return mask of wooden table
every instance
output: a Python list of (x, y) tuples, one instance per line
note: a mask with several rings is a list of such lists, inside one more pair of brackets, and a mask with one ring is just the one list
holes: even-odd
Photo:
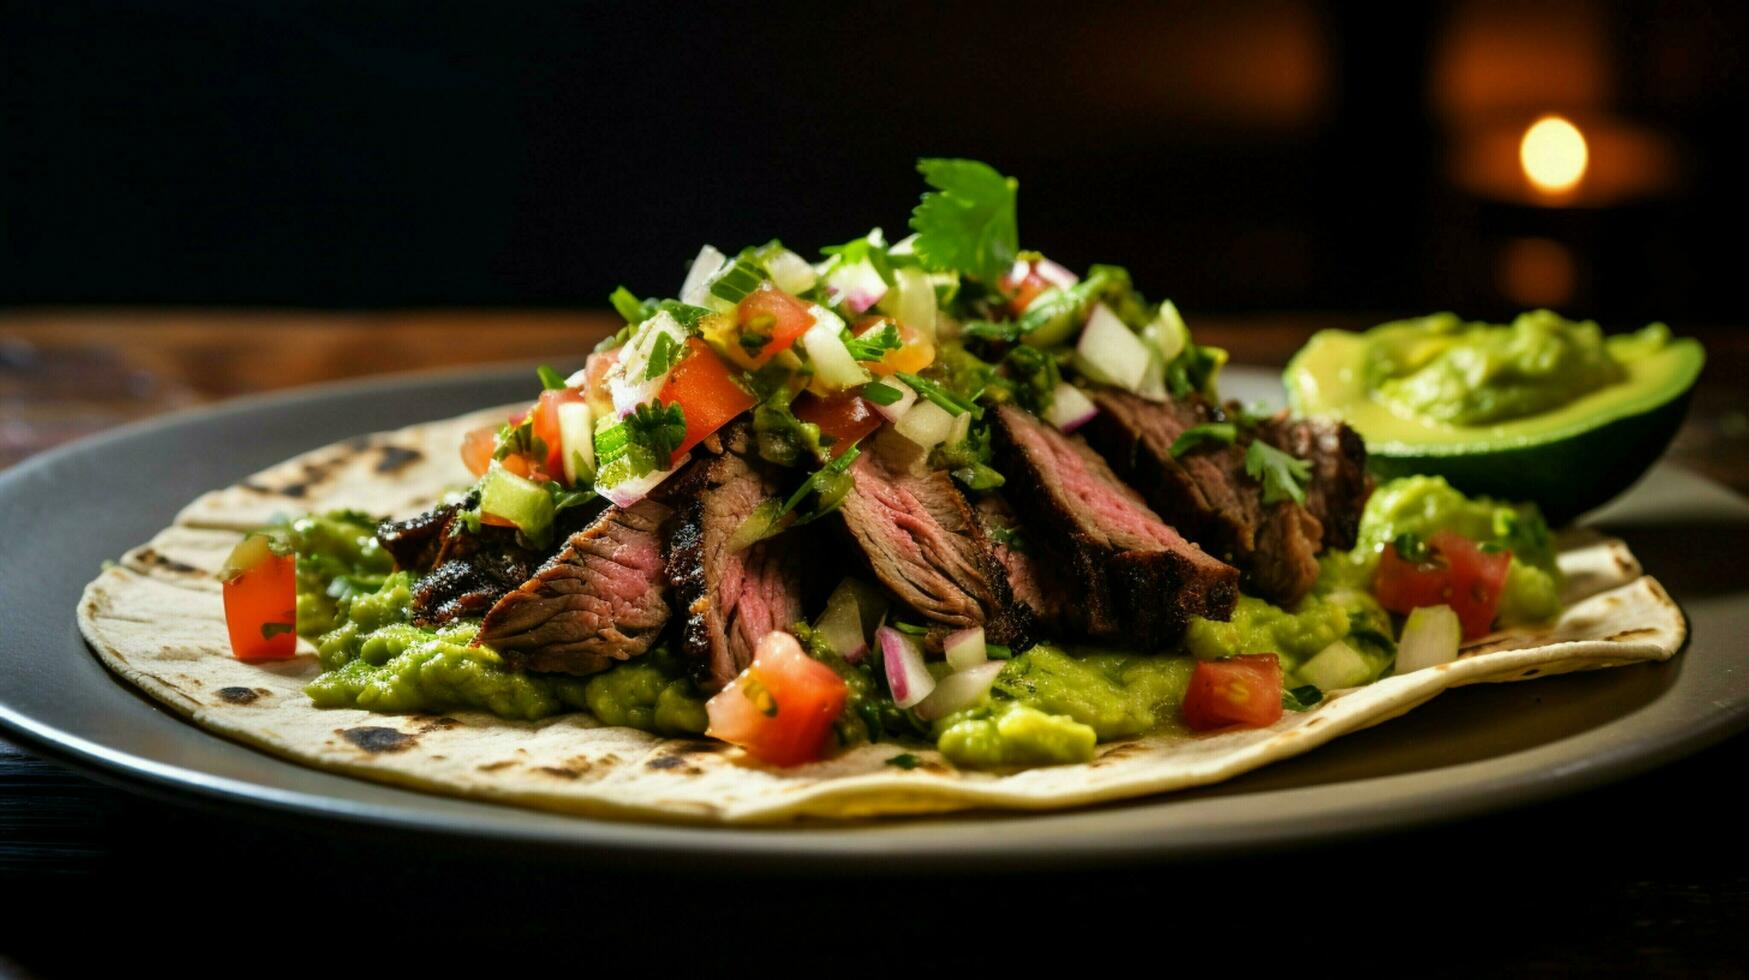
[[(143, 963), (200, 960), (236, 938), (256, 944), (253, 969), (321, 955), (346, 922), (393, 938), (378, 951), (494, 949), (518, 970), (545, 958), (574, 970), (841, 969), (866, 963), (899, 972), (1075, 957), (1078, 971), (1118, 968), (1121, 947), (1136, 946), (1158, 970), (1177, 970), (1185, 958), (1243, 972), (1374, 966), (1409, 975), (1546, 974), (1611, 971), (1745, 976), (1749, 950), (1749, 858), (1733, 797), (1749, 762), (1749, 739), (1739, 738), (1629, 782), (1548, 804), (1431, 831), (1213, 864), (990, 879), (806, 881), (777, 870), (758, 878), (701, 877), (665, 867), (610, 874), (468, 843), (405, 840), (372, 831), (271, 821), (252, 811), (202, 809), (128, 793), (0, 742), (0, 879), (11, 910), (0, 912), (0, 975), (95, 965), (117, 948), (132, 948)], [(618, 321), (601, 312), (451, 311), (336, 313), (238, 311), (29, 310), (0, 313), (0, 467), (65, 440), (139, 417), (251, 392), (382, 372), (534, 359), (576, 360)], [(1749, 493), (1749, 334), (1714, 327), (1699, 331), (1711, 360), (1672, 458)], [(1380, 317), (1287, 315), (1198, 319), (1197, 339), (1229, 348), (1239, 363), (1280, 364), (1317, 328), (1366, 326)], [(78, 925), (86, 941), (56, 939), (66, 925)]]

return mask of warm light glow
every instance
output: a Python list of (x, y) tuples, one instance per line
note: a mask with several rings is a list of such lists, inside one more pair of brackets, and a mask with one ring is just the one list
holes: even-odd
[(1538, 120), (1526, 130), (1520, 145), (1520, 160), (1526, 176), (1537, 189), (1548, 194), (1562, 194), (1573, 190), (1585, 176), (1589, 154), (1585, 138), (1576, 126), (1562, 117), (1551, 115)]

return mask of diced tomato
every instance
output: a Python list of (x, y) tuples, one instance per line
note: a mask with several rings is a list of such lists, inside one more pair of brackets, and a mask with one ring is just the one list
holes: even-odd
[(1414, 608), (1446, 604), (1458, 615), (1466, 641), (1488, 634), (1496, 617), (1512, 554), (1505, 550), (1483, 552), (1474, 542), (1451, 531), (1439, 531), (1429, 537), (1428, 546), (1437, 555), (1434, 562), (1418, 563), (1405, 560), (1392, 544), (1385, 546), (1373, 589), (1384, 609), (1406, 614)]
[(469, 431), (464, 438), (461, 450), (461, 458), (468, 470), (476, 477), (483, 475), (489, 467), (496, 445), (497, 428), (493, 427), (483, 427)]
[(1037, 297), (1047, 289), (1053, 288), (1055, 284), (1040, 276), (1036, 270), (1036, 263), (1028, 263), (1026, 276), (1016, 282), (1011, 273), (1003, 275), (999, 282), (1001, 289), (1009, 295), (1009, 308), (1015, 314), (1023, 313)]
[(1407, 560), (1400, 555), (1394, 544), (1387, 544), (1381, 555), (1374, 583), (1374, 593), (1383, 607), (1394, 612), (1405, 614), (1415, 608), (1449, 603), (1451, 599), (1451, 580), (1450, 569), (1440, 562), (1418, 563)]
[(873, 330), (878, 330), (889, 324), (897, 326), (900, 348), (886, 352), (880, 361), (870, 362), (866, 365), (873, 374), (885, 377), (899, 372), (918, 373), (934, 362), (936, 351), (934, 345), (919, 331), (912, 327), (884, 317), (866, 316), (857, 321), (851, 332), (860, 339)]
[(687, 340), (688, 353), (673, 368), (657, 397), (664, 403), (680, 403), (685, 418), (686, 435), (673, 457), (678, 458), (729, 421), (753, 407), (755, 399), (735, 378), (721, 359), (703, 340), (695, 337)]
[(279, 553), (266, 534), (252, 534), (237, 545), (226, 562), (222, 591), (227, 627), (234, 657), (244, 661), (285, 660), (296, 655), (296, 595), (295, 554)]
[(828, 748), (831, 726), (843, 712), (848, 694), (847, 684), (830, 668), (804, 653), (793, 635), (774, 630), (758, 642), (753, 663), (710, 700), (706, 705), (709, 718), (708, 735), (740, 746), (755, 758), (777, 766), (789, 766), (823, 758)]
[(1451, 572), (1450, 604), (1463, 626), (1465, 639), (1474, 639), (1489, 633), (1497, 614), (1511, 560), (1511, 553), (1505, 550), (1483, 551), (1472, 541), (1448, 530), (1432, 534), (1428, 543), (1446, 560)]
[(1279, 720), (1282, 714), (1283, 676), (1279, 658), (1274, 653), (1235, 656), (1231, 659), (1198, 661), (1194, 671), (1183, 703), (1183, 715), (1188, 727), (1194, 731), (1206, 731), (1234, 726), (1265, 727)]
[[(753, 367), (761, 367), (775, 355), (789, 348), (815, 321), (806, 303), (766, 282), (740, 302), (737, 311), (737, 323), (740, 329), (740, 335)], [(759, 338), (770, 338), (761, 346), (755, 347), (752, 342)]]
[(792, 403), (791, 409), (799, 420), (819, 425), (822, 433), (833, 438), (828, 452), (835, 458), (857, 441), (879, 428), (885, 419), (872, 405), (853, 391), (847, 391), (824, 398), (810, 393), (803, 394)]
[(583, 392), (570, 388), (543, 390), (534, 409), (532, 432), (544, 444), (546, 451), (543, 468), (548, 474), (564, 474), (562, 443), (558, 414), (558, 405), (584, 401)]

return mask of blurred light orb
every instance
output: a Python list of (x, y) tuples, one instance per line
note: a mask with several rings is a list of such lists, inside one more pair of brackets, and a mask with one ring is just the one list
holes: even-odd
[(1589, 161), (1589, 150), (1583, 134), (1571, 121), (1557, 115), (1548, 115), (1538, 119), (1526, 131), (1520, 143), (1520, 162), (1528, 179), (1538, 190), (1551, 195), (1564, 194), (1574, 189), (1584, 177)]

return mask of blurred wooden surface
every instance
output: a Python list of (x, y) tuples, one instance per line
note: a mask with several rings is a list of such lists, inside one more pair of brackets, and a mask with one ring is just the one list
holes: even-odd
[[(431, 950), (433, 921), (442, 921), (444, 947), (505, 949), (521, 962), (557, 956), (572, 968), (623, 962), (642, 971), (670, 959), (671, 918), (684, 919), (692, 947), (758, 953), (743, 931), (748, 916), (786, 916), (778, 934), (820, 963), (849, 951), (843, 928), (888, 908), (889, 958), (929, 948), (928, 963), (982, 968), (1018, 953), (1032, 960), (1035, 943), (1016, 940), (1013, 924), (1051, 915), (1059, 952), (1088, 949), (1089, 936), (1065, 932), (1070, 919), (1098, 923), (1099, 949), (1183, 943), (1170, 924), (1256, 964), (1257, 923), (1284, 946), (1267, 955), (1274, 965), (1330, 960), (1414, 975), (1553, 975), (1609, 973), (1743, 977), (1749, 957), (1749, 871), (1734, 810), (1710, 804), (1743, 766), (1749, 747), (1741, 737), (1626, 783), (1457, 826), (1294, 853), (1164, 870), (1029, 876), (1017, 898), (983, 880), (800, 883), (793, 878), (702, 880), (664, 871), (607, 875), (456, 842), (408, 840), (347, 827), (269, 822), (261, 812), (176, 805), (122, 791), (0, 742), (0, 877), (15, 911), (0, 914), (0, 973), (78, 973), (109, 955), (106, 944), (61, 944), (56, 927), (97, 914), (100, 931), (123, 945), (215, 948), (248, 933), (257, 914), (297, 923), (296, 938), (274, 956), (331, 958), (333, 913)], [(576, 361), (618, 321), (608, 312), (390, 312), (18, 310), (0, 313), (0, 467), (72, 438), (156, 413), (255, 392), (379, 373), (526, 360)], [(1698, 330), (1710, 361), (1673, 458), (1749, 493), (1749, 336), (1717, 327)], [(1365, 328), (1375, 316), (1202, 317), (1192, 324), (1199, 340), (1228, 348), (1238, 364), (1281, 365), (1317, 328)], [(989, 943), (952, 927), (935, 895), (973, 901), (997, 932)], [(612, 943), (586, 942), (602, 895), (618, 898)], [(433, 920), (425, 895), (462, 912)], [(725, 898), (748, 913), (723, 915)], [(1318, 900), (1290, 897), (1314, 885)]]

